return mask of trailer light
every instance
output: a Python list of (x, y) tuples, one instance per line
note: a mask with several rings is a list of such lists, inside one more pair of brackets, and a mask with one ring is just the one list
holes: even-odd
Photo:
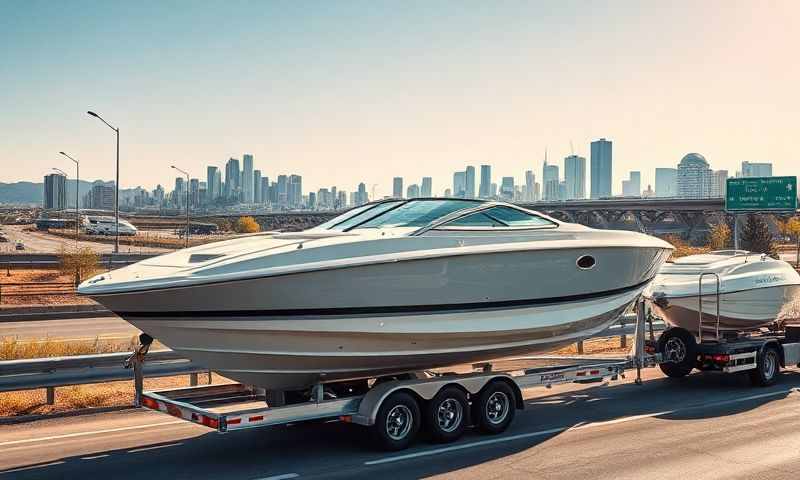
[(348, 423), (352, 423), (352, 416), (348, 415), (344, 415), (346, 416), (340, 416), (339, 419), (341, 422)]
[(256, 416), (252, 416), (248, 418), (248, 422), (256, 422), (265, 420), (263, 415), (258, 415)]
[(242, 420), (241, 418), (231, 418), (227, 420), (227, 422), (229, 425), (233, 425), (240, 424)]
[(141, 402), (144, 407), (155, 410), (159, 410), (158, 402), (155, 400), (151, 398), (147, 397), (143, 397)]
[(209, 417), (204, 415), (200, 415), (199, 418), (201, 424), (208, 427), (216, 429), (219, 427), (219, 422), (217, 419)]
[(728, 363), (730, 359), (730, 356), (726, 354), (714, 354), (716, 355), (712, 355), (712, 360), (717, 363)]

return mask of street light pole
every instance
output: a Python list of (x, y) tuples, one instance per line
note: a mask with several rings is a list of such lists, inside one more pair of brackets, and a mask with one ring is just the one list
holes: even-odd
[(107, 125), (110, 128), (116, 132), (116, 170), (115, 193), (115, 234), (114, 253), (119, 253), (119, 129), (106, 122), (103, 118), (93, 111), (86, 111), (89, 115), (97, 118)]
[(185, 243), (185, 247), (188, 248), (189, 247), (190, 223), (190, 212), (189, 207), (190, 193), (189, 184), (190, 180), (188, 172), (185, 171), (171, 164), (171, 168), (182, 173), (186, 176), (186, 186), (185, 186), (187, 194), (186, 195), (186, 220)]
[(76, 194), (75, 217), (75, 230), (76, 252), (79, 246), (79, 161), (62, 151), (61, 150), (60, 154), (68, 158), (74, 162), (76, 166)]

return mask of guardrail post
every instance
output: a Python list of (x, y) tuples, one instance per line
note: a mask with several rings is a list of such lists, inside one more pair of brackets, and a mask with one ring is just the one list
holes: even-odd
[(583, 354), (584, 352), (584, 344), (583, 340), (579, 340), (576, 345), (578, 355), (579, 354)]
[(134, 398), (134, 407), (141, 407), (141, 401), (143, 389), (143, 364), (137, 357), (133, 362), (135, 395)]
[(198, 384), (198, 375), (195, 371), (194, 373), (190, 373), (190, 386), (197, 386)]
[(47, 387), (46, 390), (46, 404), (49, 405), (54, 405), (55, 401), (55, 387)]
[(212, 384), (212, 373), (209, 369), (207, 372), (207, 384), (210, 385)]
[(623, 316), (620, 323), (622, 330), (623, 333), (620, 336), (620, 348), (626, 348), (627, 346), (627, 336), (624, 332), (625, 332), (625, 323), (624, 318)]

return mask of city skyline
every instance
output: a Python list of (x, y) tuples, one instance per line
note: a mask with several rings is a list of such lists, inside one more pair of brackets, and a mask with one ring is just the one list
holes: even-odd
[[(85, 1), (66, 6), (43, 2), (0, 5), (0, 40), (15, 47), (4, 52), (1, 124), (0, 161), (16, 166), (2, 171), (0, 181), (38, 180), (53, 167), (71, 170), (56, 153), (65, 150), (81, 160), (82, 177), (113, 179), (114, 138), (86, 116), (85, 110), (96, 110), (121, 130), (121, 187), (128, 188), (169, 177), (169, 164), (180, 165), (198, 179), (208, 163), (224, 168), (224, 159), (243, 149), (262, 159), (261, 173), (301, 171), (309, 191), (336, 184), (355, 190), (354, 176), (376, 190), (378, 197), (392, 194), (391, 174), (408, 178), (433, 177), (436, 192), (455, 170), (491, 163), (495, 180), (511, 175), (520, 183), (526, 170), (542, 173), (541, 153), (546, 147), (554, 160), (573, 154), (590, 160), (589, 140), (605, 137), (615, 141), (612, 194), (619, 194), (628, 171), (642, 171), (641, 186), (655, 185), (654, 167), (675, 164), (688, 152), (700, 152), (717, 168), (734, 172), (742, 161), (773, 163), (775, 175), (795, 174), (793, 112), (800, 111), (795, 85), (800, 81), (800, 67), (789, 59), (792, 45), (800, 44), (798, 4), (780, 1), (754, 9), (748, 2), (596, 5), (572, 2), (545, 4), (509, 4), (461, 9), (412, 1), (405, 9), (356, 2), (312, 10), (294, 5), (236, 4), (192, 10), (152, 2), (146, 10), (119, 3)], [(261, 24), (267, 28), (236, 30), (222, 39), (202, 33), (216, 30), (221, 21), (231, 24)], [(574, 34), (568, 46), (557, 40), (565, 24)], [(58, 25), (80, 23), (81, 29), (62, 36)], [(129, 20), (113, 29), (108, 19), (120, 16)], [(113, 56), (103, 45), (110, 39), (119, 46)]]

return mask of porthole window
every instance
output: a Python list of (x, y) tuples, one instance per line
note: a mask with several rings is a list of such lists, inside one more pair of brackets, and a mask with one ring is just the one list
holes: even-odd
[(578, 267), (584, 270), (590, 269), (594, 267), (596, 263), (595, 257), (588, 255), (583, 255), (577, 259), (576, 263)]

